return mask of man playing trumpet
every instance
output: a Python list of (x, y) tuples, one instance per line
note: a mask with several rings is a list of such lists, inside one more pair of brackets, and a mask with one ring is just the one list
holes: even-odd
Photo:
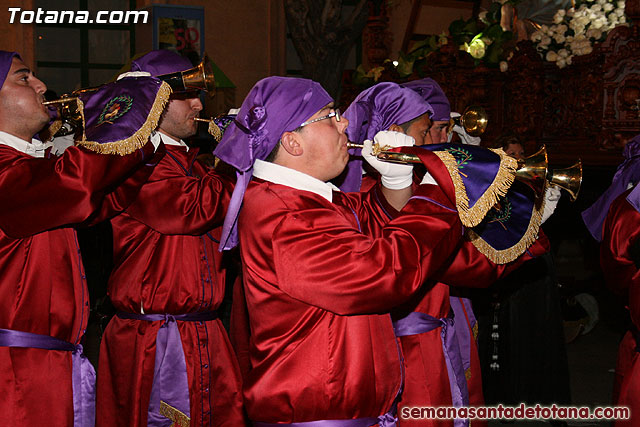
[[(412, 167), (404, 165), (384, 165), (370, 157), (373, 166), (382, 169), (383, 185), (362, 193), (343, 193), (327, 182), (341, 174), (348, 160), (346, 128), (350, 124), (333, 105), (332, 100), (318, 83), (303, 79), (272, 77), (258, 81), (244, 101), (235, 122), (229, 126), (215, 154), (238, 169), (238, 179), (225, 224), (231, 247), (237, 219), (243, 264), (244, 284), (250, 329), (250, 368), (244, 380), (245, 406), (250, 419), (259, 427), (311, 421), (343, 426), (392, 425), (403, 379), (400, 354), (388, 310), (405, 301), (418, 290), (424, 279), (433, 275), (459, 242), (462, 230), (446, 168), (433, 153), (424, 153), (430, 172), (443, 186), (419, 185), (411, 197)], [(397, 132), (385, 132), (376, 137), (381, 144), (396, 146), (413, 145), (413, 139)], [(403, 209), (395, 220), (386, 214), (386, 201)], [(429, 112), (429, 106), (416, 99), (423, 109), (412, 117)]]
[[(114, 267), (109, 280), (108, 294), (118, 312), (106, 328), (100, 351), (97, 424), (106, 427), (119, 425), (140, 426), (156, 423), (186, 425), (187, 420), (196, 425), (243, 425), (240, 375), (228, 338), (216, 311), (224, 296), (225, 272), (218, 247), (220, 228), (233, 186), (232, 182), (195, 160), (199, 150), (188, 147), (184, 140), (196, 133), (196, 118), (202, 109), (198, 91), (173, 93), (152, 139), (163, 141), (167, 148), (167, 154), (136, 199), (123, 214), (112, 220), (114, 243)], [(191, 69), (191, 63), (176, 53), (162, 50), (152, 52), (133, 61), (131, 70), (156, 76)]]
[(98, 221), (118, 213), (132, 201), (141, 185), (148, 177), (159, 158), (152, 158), (155, 147), (148, 141), (132, 153), (124, 156), (100, 154), (78, 147), (70, 147), (59, 157), (51, 157), (41, 142), (31, 138), (49, 122), (49, 113), (43, 104), (46, 87), (23, 62), (17, 53), (0, 51), (0, 274), (0, 412), (6, 424), (17, 426), (94, 426), (95, 372), (82, 353), (81, 342), (89, 317), (89, 295), (74, 226)]

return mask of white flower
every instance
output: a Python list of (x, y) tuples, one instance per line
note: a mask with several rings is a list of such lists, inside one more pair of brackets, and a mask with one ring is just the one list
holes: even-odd
[(556, 30), (558, 32), (556, 33), (562, 34), (566, 33), (566, 32), (568, 29), (569, 28), (565, 25), (564, 24), (557, 26)]
[(564, 68), (566, 65), (566, 60), (562, 58), (561, 58), (556, 61), (556, 65), (560, 68)]
[(559, 24), (564, 21), (564, 17), (557, 14), (556, 14), (553, 19), (554, 24)]
[(602, 6), (599, 4), (595, 4), (589, 9), (593, 12), (598, 12), (602, 10)]
[(607, 3), (609, 1), (607, 0), (598, 0), (598, 4), (601, 5), (603, 5)]
[(618, 22), (623, 24), (626, 23), (626, 18), (627, 17), (624, 16), (620, 17), (620, 18)]
[(603, 5), (603, 10), (606, 12), (608, 12), (614, 9), (614, 7), (611, 3), (607, 3)]
[(618, 16), (621, 17), (624, 15), (624, 9), (622, 8), (617, 8), (614, 13)]
[(499, 64), (500, 71), (502, 72), (506, 72), (508, 68), (508, 63), (505, 61), (501, 61)]
[(591, 28), (586, 32), (586, 36), (590, 38), (595, 38), (593, 39), (599, 40), (602, 36), (602, 31), (592, 28)]
[(565, 59), (567, 64), (570, 65), (572, 62), (573, 55), (572, 55), (570, 56), (569, 56)]
[(548, 46), (551, 42), (551, 38), (547, 36), (543, 36), (539, 44), (542, 46)]
[(482, 39), (476, 39), (471, 42), (467, 51), (469, 52), (471, 56), (477, 59), (481, 59), (485, 54), (485, 44)]
[(546, 60), (550, 62), (554, 62), (558, 60), (558, 56), (556, 52), (551, 50), (547, 52), (546, 56)]
[(542, 39), (543, 35), (540, 31), (536, 31), (531, 34), (531, 41), (535, 42), (539, 42)]
[(592, 28), (597, 29), (601, 29), (604, 25), (604, 23), (599, 19), (595, 19), (592, 24)]
[(565, 36), (562, 34), (558, 34), (554, 36), (554, 39), (556, 43), (561, 44), (566, 40)]
[(560, 49), (557, 53), (557, 55), (561, 58), (565, 58), (569, 56), (569, 52), (565, 49)]
[(622, 1), (618, 1), (617, 3), (617, 7), (621, 9), (624, 9), (625, 5), (625, 1), (623, 0)]
[(578, 18), (578, 21), (581, 27), (582, 25), (583, 27), (589, 24), (590, 22), (590, 18), (586, 16), (583, 16)]
[(540, 28), (540, 30), (543, 34), (547, 34), (549, 30), (549, 27), (548, 26), (543, 24)]

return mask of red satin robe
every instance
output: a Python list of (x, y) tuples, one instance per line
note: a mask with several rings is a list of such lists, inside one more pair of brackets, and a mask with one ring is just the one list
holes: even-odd
[[(616, 293), (628, 298), (628, 307), (633, 322), (636, 328), (640, 327), (640, 273), (634, 263), (629, 251), (631, 247), (640, 237), (640, 214), (625, 200), (630, 191), (626, 191), (617, 198), (611, 205), (603, 227), (602, 240), (600, 250), (600, 261), (609, 288)], [(616, 388), (614, 392), (614, 405), (629, 406), (632, 418), (637, 420), (640, 413), (640, 366), (639, 353), (635, 350), (636, 342), (632, 332), (627, 332), (620, 345), (616, 370)], [(619, 419), (613, 425), (634, 425), (633, 422), (625, 422)]]
[[(437, 281), (427, 282), (410, 301), (392, 312), (394, 319), (404, 317), (413, 311), (425, 313), (437, 318), (447, 317), (450, 310), (450, 287), (488, 287), (501, 276), (507, 274), (532, 256), (540, 256), (549, 250), (549, 240), (540, 232), (541, 236), (529, 249), (529, 253), (522, 256), (518, 260), (506, 265), (496, 265), (476, 250), (470, 242), (464, 241), (451, 261), (436, 275)], [(400, 337), (404, 355), (406, 374), (405, 387), (399, 407), (424, 407), (453, 406), (449, 379), (440, 334), (442, 329), (438, 328), (426, 333)], [(484, 405), (479, 357), (473, 333), (471, 333), (470, 354), (470, 369), (466, 372), (470, 406), (480, 406)], [(400, 417), (398, 425), (443, 426), (453, 426), (453, 420), (410, 420), (404, 421)], [(486, 425), (486, 421), (476, 420), (471, 425)], [(466, 319), (455, 318), (456, 322), (461, 321), (468, 324)]]
[[(421, 312), (439, 319), (447, 317), (450, 311), (450, 286), (465, 288), (488, 287), (499, 278), (507, 274), (532, 257), (540, 256), (549, 250), (549, 242), (541, 230), (539, 240), (529, 248), (529, 252), (510, 264), (497, 265), (483, 255), (468, 241), (462, 241), (458, 249), (437, 275), (437, 281), (430, 280), (406, 303), (392, 312), (393, 319), (400, 319), (412, 312)], [(399, 406), (400, 416), (402, 407), (424, 407), (453, 406), (448, 373), (440, 334), (442, 328), (437, 328), (429, 332), (399, 337), (404, 355), (405, 377), (405, 386)], [(470, 355), (470, 366), (466, 374), (470, 406), (480, 406), (484, 404), (479, 358), (475, 336), (471, 330)], [(443, 426), (453, 426), (453, 420), (404, 420), (399, 416), (398, 425)], [(363, 188), (370, 188), (376, 180), (370, 178), (363, 181)], [(476, 420), (472, 425), (486, 425), (486, 421)], [(455, 319), (456, 322), (462, 322), (470, 326), (467, 319)], [(386, 210), (393, 215), (393, 210)]]
[[(152, 170), (151, 166), (140, 166), (142, 151), (123, 157), (115, 155), (101, 155), (76, 147), (69, 147), (60, 158), (35, 158), (4, 145), (0, 146), (0, 328), (16, 330), (47, 335), (76, 344), (80, 342), (86, 327), (89, 313), (89, 297), (75, 231), (73, 225), (106, 218), (124, 209)], [(27, 348), (0, 347), (0, 417), (8, 426), (73, 426), (71, 352)], [(153, 146), (149, 143), (144, 149), (147, 159), (152, 155)]]
[[(390, 408), (402, 383), (399, 351), (388, 310), (407, 300), (439, 267), (457, 245), (463, 233), (450, 189), (445, 196), (442, 187), (422, 185), (399, 216), (391, 221), (376, 199), (376, 189), (363, 193), (333, 193), (333, 203), (314, 193), (255, 179), (248, 188), (239, 222), (245, 293), (251, 333), (249, 353), (251, 366), (244, 383), (245, 408), (251, 420), (265, 422), (298, 422), (318, 420), (375, 417), (386, 413)], [(447, 174), (442, 165), (434, 164), (432, 174)]]
[[(197, 150), (167, 145), (167, 153), (130, 207), (122, 214), (112, 220), (114, 243), (114, 268), (109, 280), (109, 295), (115, 307), (120, 311), (135, 313), (158, 313), (180, 314), (216, 310), (224, 298), (225, 272), (216, 240), (220, 238), (220, 228), (233, 184), (195, 161)], [(116, 315), (106, 329), (101, 346), (98, 376), (97, 426), (147, 426), (147, 416), (154, 371), (157, 332), (163, 321), (120, 320)], [(240, 373), (226, 333), (219, 319), (203, 322), (178, 321), (178, 325), (186, 360), (190, 402), (191, 426), (243, 426)]]

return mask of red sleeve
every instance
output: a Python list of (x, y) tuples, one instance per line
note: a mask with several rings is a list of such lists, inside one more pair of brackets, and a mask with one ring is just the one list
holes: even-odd
[(602, 242), (600, 248), (600, 262), (609, 288), (618, 294), (627, 297), (628, 291), (633, 282), (640, 284), (640, 276), (630, 253), (630, 249), (637, 241), (640, 236), (640, 215), (626, 200), (628, 191), (618, 197), (611, 205), (603, 226)]
[[(102, 206), (104, 198), (141, 167), (144, 162), (152, 156), (154, 146), (149, 142), (145, 147), (126, 156), (100, 154), (77, 147), (69, 147), (60, 157), (48, 159), (26, 156), (9, 147), (0, 147), (0, 203), (0, 228), (8, 235), (15, 238), (25, 237), (55, 228), (84, 222)], [(135, 191), (119, 192), (119, 203), (124, 204), (131, 200), (122, 199), (125, 195), (135, 196)]]
[(162, 159), (166, 152), (162, 143), (153, 155), (136, 169), (125, 181), (105, 196), (99, 209), (86, 221), (81, 225), (85, 226), (94, 225), (110, 218), (124, 211), (136, 198), (142, 186), (149, 178), (158, 162)]
[(140, 191), (134, 203), (127, 209), (127, 213), (135, 219), (162, 234), (201, 235), (209, 231), (222, 223), (233, 188), (233, 182), (227, 178), (210, 169), (202, 178), (191, 176), (177, 175), (171, 169), (172, 165), (168, 162), (161, 162), (156, 168), (153, 175)]
[(399, 217), (389, 222), (381, 229), (379, 237), (364, 234), (338, 211), (311, 209), (281, 212), (282, 217), (273, 232), (274, 263), (280, 289), (294, 298), (341, 315), (384, 312), (408, 299), (442, 264), (456, 247), (462, 235), (462, 229), (458, 215), (448, 199), (437, 186), (422, 185), (405, 207)]

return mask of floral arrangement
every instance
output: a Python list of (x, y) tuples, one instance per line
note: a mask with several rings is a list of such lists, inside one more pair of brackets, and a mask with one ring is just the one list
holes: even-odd
[[(476, 64), (499, 69), (504, 73), (508, 68), (508, 62), (513, 55), (517, 39), (511, 29), (512, 25), (502, 28), (502, 13), (507, 9), (513, 10), (521, 0), (493, 0), (488, 10), (480, 12), (477, 18), (466, 20), (458, 19), (449, 25), (448, 34), (432, 35), (413, 45), (412, 50), (406, 53), (400, 52), (397, 61), (386, 60), (383, 66), (373, 68), (367, 71), (360, 65), (356, 70), (353, 77), (355, 85), (366, 86), (374, 85), (383, 74), (400, 79), (407, 78), (415, 72), (420, 76), (420, 64), (427, 61), (432, 54), (446, 47), (465, 51), (472, 57)], [(560, 68), (570, 65), (574, 56), (587, 55), (593, 51), (593, 44), (604, 40), (608, 32), (616, 26), (627, 22), (624, 12), (625, 8), (625, 0), (573, 0), (574, 7), (556, 10), (552, 25), (540, 25), (533, 23), (537, 30), (532, 33), (530, 38), (543, 58), (554, 63)], [(507, 14), (507, 21), (511, 20)]]
[[(378, 81), (383, 73), (390, 72), (396, 77), (405, 78), (411, 75), (415, 69), (420, 70), (419, 64), (428, 59), (431, 54), (452, 43), (456, 48), (468, 52), (477, 64), (495, 68), (499, 66), (502, 71), (506, 70), (507, 55), (512, 54), (512, 48), (515, 43), (512, 31), (504, 31), (500, 24), (501, 11), (502, 3), (496, 2), (491, 5), (490, 10), (482, 12), (478, 19), (472, 18), (468, 20), (460, 19), (452, 22), (449, 27), (449, 34), (431, 35), (413, 45), (411, 51), (406, 53), (400, 52), (397, 61), (386, 60), (384, 65), (365, 71), (362, 66), (358, 67), (354, 75), (354, 83), (361, 86), (369, 86)], [(505, 0), (514, 4), (519, 0)]]
[(590, 54), (593, 49), (593, 43), (605, 40), (608, 31), (620, 24), (626, 24), (624, 0), (575, 0), (575, 6), (568, 9), (560, 9), (555, 13), (553, 25), (543, 25), (531, 35), (531, 41), (535, 44), (538, 51), (547, 61), (554, 62), (559, 68), (563, 68), (572, 63), (572, 57)]

